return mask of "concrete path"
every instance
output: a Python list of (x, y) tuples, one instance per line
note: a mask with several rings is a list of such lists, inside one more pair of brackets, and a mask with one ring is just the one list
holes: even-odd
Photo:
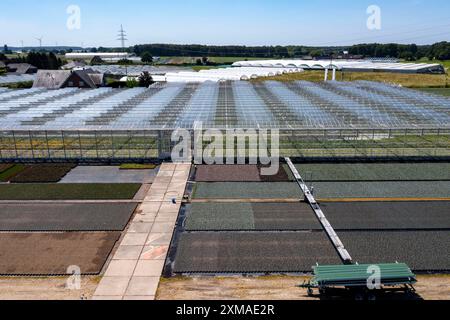
[[(93, 300), (154, 300), (172, 237), (190, 171), (191, 164), (163, 164), (148, 193), (143, 202), (139, 207), (136, 216), (126, 232), (118, 249), (115, 253), (94, 295)], [(176, 199), (176, 204), (172, 204), (172, 199)]]

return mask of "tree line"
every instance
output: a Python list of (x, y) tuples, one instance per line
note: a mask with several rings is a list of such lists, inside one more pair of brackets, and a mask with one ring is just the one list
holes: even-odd
[(262, 46), (258, 47), (238, 46), (219, 46), (197, 45), (158, 44), (147, 44), (143, 45), (137, 45), (133, 47), (133, 52), (140, 56), (145, 53), (148, 52), (155, 56), (183, 56), (187, 57), (196, 56), (205, 56), (228, 57), (236, 56), (241, 57), (258, 57), (262, 58), (275, 57), (289, 57), (290, 55), (287, 47), (279, 46)]
[(361, 55), (365, 57), (387, 57), (398, 58), (412, 61), (423, 58), (427, 58), (431, 60), (437, 59), (438, 60), (450, 60), (450, 42), (441, 42), (428, 46), (419, 46), (415, 44), (406, 45), (400, 44), (361, 44), (350, 47), (349, 52), (355, 55)]
[(261, 46), (257, 47), (245, 46), (218, 46), (196, 45), (154, 44), (137, 45), (128, 49), (129, 52), (133, 52), (139, 56), (150, 54), (154, 56), (166, 56), (173, 57), (177, 56), (224, 57), (281, 58), (296, 58), (304, 56), (323, 57), (334, 55), (340, 55), (345, 51), (349, 51), (350, 54), (360, 56), (367, 58), (374, 57), (386, 57), (403, 59), (408, 60), (417, 60), (423, 58), (443, 60), (450, 60), (450, 42), (440, 42), (432, 45), (400, 44), (393, 43), (389, 44), (380, 44), (376, 43), (366, 44), (361, 44), (345, 47), (318, 47), (296, 46)]
[(63, 65), (63, 61), (59, 58), (52, 52), (48, 53), (40, 52), (30, 52), (26, 55), (12, 58), (8, 58), (5, 54), (0, 54), (0, 61), (2, 61), (6, 64), (13, 63), (28, 63), (38, 68), (38, 69), (57, 70)]

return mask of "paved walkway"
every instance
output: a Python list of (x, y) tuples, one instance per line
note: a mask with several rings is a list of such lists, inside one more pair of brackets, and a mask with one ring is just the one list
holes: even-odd
[[(143, 202), (138, 209), (137, 213), (107, 269), (94, 295), (93, 300), (154, 300), (174, 230), (189, 174), (191, 164), (163, 164), (148, 193)], [(176, 204), (172, 203), (172, 198), (176, 198)]]

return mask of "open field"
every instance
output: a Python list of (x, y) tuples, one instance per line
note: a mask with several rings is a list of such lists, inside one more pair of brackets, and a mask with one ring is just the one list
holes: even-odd
[(436, 63), (441, 64), (446, 68), (450, 68), (450, 60), (430, 60), (426, 58), (425, 58), (418, 60), (412, 62), (417, 63), (423, 63), (432, 64)]
[[(437, 75), (415, 74), (388, 73), (370, 72), (342, 72), (338, 71), (336, 76), (338, 81), (354, 81), (361, 80), (374, 81), (392, 84), (401, 85), (405, 87), (416, 88), (437, 88), (441, 87), (443, 88), (449, 85), (450, 80), (448, 75)], [(324, 71), (303, 71), (305, 72), (298, 73), (286, 74), (278, 76), (261, 78), (253, 80), (254, 82), (263, 81), (296, 81), (300, 80), (316, 82), (322, 82), (324, 79)]]

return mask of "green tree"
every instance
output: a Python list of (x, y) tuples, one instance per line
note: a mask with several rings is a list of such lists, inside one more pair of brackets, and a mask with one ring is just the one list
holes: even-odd
[(321, 50), (312, 50), (310, 53), (310, 55), (314, 58), (315, 58), (319, 57), (323, 55), (323, 51)]
[(416, 59), (416, 58), (413, 54), (413, 53), (409, 51), (404, 51), (406, 52), (402, 52), (399, 57), (402, 59), (406, 60), (407, 61), (415, 61)]
[(134, 63), (130, 60), (126, 59), (122, 59), (118, 61), (118, 64), (121, 65), (131, 65)]
[(49, 53), (47, 58), (48, 62), (48, 69), (53, 70), (58, 70), (61, 65), (60, 66), (60, 61), (58, 61), (58, 59), (55, 54), (51, 52), (52, 53)]
[(143, 63), (147, 63), (149, 64), (153, 63), (153, 57), (151, 53), (149, 52), (144, 52), (141, 56), (142, 61)]
[(5, 43), (3, 51), (5, 55), (6, 54), (11, 54), (12, 53), (11, 49), (10, 51), (8, 47)]
[(149, 72), (145, 71), (144, 72), (143, 71), (139, 77), (139, 86), (142, 87), (149, 87), (150, 85), (154, 83), (153, 79)]
[(102, 60), (100, 56), (95, 56), (91, 59), (90, 64), (91, 65), (99, 65), (104, 64), (103, 58)]

